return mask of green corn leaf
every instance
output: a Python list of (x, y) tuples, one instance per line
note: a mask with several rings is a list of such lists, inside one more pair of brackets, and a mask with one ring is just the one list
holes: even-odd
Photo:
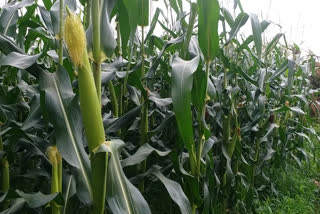
[[(22, 58), (27, 59), (24, 57), (28, 56), (28, 55), (14, 43), (12, 41), (9, 37), (4, 35), (5, 34), (0, 33), (0, 52), (1, 52), (6, 55), (8, 55), (14, 52), (17, 52), (16, 55), (20, 55)], [(27, 62), (23, 62), (23, 66), (27, 66), (26, 70), (27, 71), (32, 75), (37, 78), (39, 77), (39, 76), (43, 71), (43, 70), (37, 63), (33, 63), (31, 66), (27, 65), (29, 63)], [(10, 62), (10, 64), (14, 63), (16, 62)], [(16, 60), (20, 61), (16, 58), (15, 60)], [(1, 56), (4, 57), (6, 56)]]
[(138, 24), (138, 12), (137, 14), (138, 8), (138, 1), (140, 0), (122, 0), (124, 5), (125, 5), (127, 12), (128, 17), (131, 31), (131, 33), (135, 34), (136, 29)]
[(169, 0), (170, 4), (170, 5), (172, 8), (176, 13), (178, 16), (180, 13), (180, 9), (179, 8), (176, 0)]
[(191, 151), (193, 150), (193, 144), (194, 140), (193, 133), (192, 121), (191, 108), (191, 93), (193, 81), (193, 74), (197, 69), (199, 62), (199, 55), (193, 59), (189, 61), (183, 60), (177, 56), (174, 56), (171, 63), (172, 71), (172, 95), (173, 107), (178, 125), (179, 131), (182, 137), (184, 143), (188, 150)]
[(263, 93), (264, 89), (264, 85), (266, 76), (266, 69), (260, 69), (260, 73), (258, 81), (259, 88)]
[(16, 189), (16, 193), (25, 200), (29, 207), (31, 208), (35, 208), (43, 206), (50, 202), (54, 200), (56, 204), (61, 205), (63, 205), (63, 200), (62, 196), (58, 193), (54, 193), (47, 195), (42, 194), (44, 193), (39, 192), (31, 194), (24, 193), (23, 191), (17, 190)]
[(287, 70), (289, 65), (289, 61), (287, 60), (285, 60), (281, 65), (272, 75), (268, 80), (268, 83), (271, 83), (272, 82), (281, 75)]
[(160, 51), (150, 67), (146, 74), (146, 77), (151, 78), (154, 76), (157, 69), (161, 61), (161, 59), (168, 48), (169, 48), (173, 45), (179, 44), (179, 43), (183, 42), (183, 36), (169, 40), (162, 48), (161, 51)]
[(43, 24), (46, 26), (48, 31), (52, 34), (54, 34), (53, 29), (51, 18), (50, 11), (47, 10), (43, 7), (39, 6), (38, 8), (40, 12), (41, 18), (42, 18), (44, 22)]
[(280, 38), (285, 34), (281, 33), (278, 33), (272, 40), (268, 45), (266, 49), (265, 54), (266, 56), (271, 52), (275, 45), (279, 42)]
[(63, 199), (62, 195), (58, 193), (54, 193), (47, 195), (44, 194), (40, 192), (34, 193), (26, 193), (22, 191), (18, 190), (14, 191), (10, 191), (6, 193), (1, 197), (0, 201), (2, 202), (2, 200), (6, 199), (10, 199), (10, 200), (14, 199), (12, 204), (10, 208), (6, 210), (3, 210), (2, 214), (16, 213), (23, 208), (25, 203), (31, 208), (37, 208), (45, 205), (52, 201), (53, 201), (58, 205), (63, 205), (64, 200)]
[(0, 214), (6, 214), (17, 213), (23, 209), (26, 202), (23, 198), (18, 198), (13, 200), (11, 201), (13, 201), (10, 207), (10, 208), (7, 209), (2, 211), (1, 213), (0, 211)]
[(67, 214), (68, 203), (70, 198), (76, 193), (75, 187), (75, 183), (74, 180), (73, 175), (69, 175), (66, 180), (67, 180), (67, 181), (64, 187), (63, 186), (64, 194), (64, 201), (63, 210), (63, 214)]
[(26, 69), (33, 65), (36, 61), (41, 55), (42, 53), (37, 54), (32, 56), (22, 54), (15, 52), (11, 52), (11, 53), (5, 56), (5, 55), (0, 56), (0, 66), (5, 65), (11, 66), (14, 67), (21, 69)]
[(25, 54), (25, 52), (14, 43), (11, 38), (7, 36), (2, 33), (0, 33), (0, 51), (6, 55), (10, 54), (12, 52), (17, 52), (21, 54)]
[(259, 62), (261, 61), (262, 45), (262, 35), (261, 37), (262, 31), (261, 25), (260, 23), (257, 15), (253, 14), (251, 16), (251, 22), (253, 37), (259, 61)]
[(91, 194), (90, 175), (89, 177), (90, 168), (89, 159), (83, 147), (82, 134), (83, 129), (80, 110), (77, 97), (73, 93), (68, 73), (60, 66), (56, 73), (51, 74), (47, 72), (43, 72), (40, 77), (40, 89), (44, 92), (45, 102), (45, 108), (48, 114), (50, 122), (54, 125), (57, 145), (58, 149), (62, 156), (71, 166), (76, 167), (79, 172), (78, 178), (81, 179), (84, 185), (83, 190), (89, 194), (81, 194), (87, 197), (81, 199), (89, 203)]
[(166, 27), (165, 24), (164, 24), (160, 21), (158, 21), (160, 25), (163, 29), (169, 33), (170, 33), (171, 36), (175, 38), (177, 37), (177, 34), (173, 31)]
[(160, 132), (168, 126), (166, 125), (168, 125), (175, 119), (174, 117), (174, 113), (172, 112), (170, 112), (164, 119), (161, 124), (160, 123), (158, 127), (154, 129), (149, 131), (148, 133), (149, 137), (149, 139), (155, 134)]
[(161, 9), (157, 8), (155, 13), (152, 19), (151, 23), (150, 28), (147, 34), (144, 42), (148, 41), (148, 40), (153, 33), (154, 30), (158, 21), (159, 17), (159, 16)]
[(51, 24), (53, 29), (54, 35), (58, 35), (59, 33), (59, 14), (60, 10), (59, 5), (60, 7), (59, 1), (55, 1), (55, 2), (52, 6), (49, 12), (50, 12)]
[(13, 36), (16, 34), (16, 23), (18, 19), (18, 10), (21, 8), (23, 8), (31, 5), (35, 2), (32, 0), (24, 0), (20, 2), (19, 2), (16, 4), (7, 4), (5, 8), (4, 6), (2, 12), (1, 10), (0, 18), (1, 22), (0, 23), (0, 32), (6, 35)]
[[(73, 171), (77, 174), (78, 192), (79, 197), (83, 202), (88, 203), (91, 201), (91, 189), (89, 171), (90, 173), (90, 167), (88, 155), (84, 151), (82, 139), (82, 121), (78, 101), (73, 92), (68, 74), (63, 68), (59, 67), (58, 71), (52, 74), (44, 70), (36, 63), (25, 69), (31, 74), (37, 78), (39, 78), (40, 89), (44, 92), (41, 96), (45, 99), (43, 110), (44, 108), (47, 112), (42, 113), (49, 116), (49, 120), (55, 127), (55, 131), (58, 148), (64, 160), (66, 160), (71, 166), (75, 167)], [(9, 54), (14, 51), (25, 56), (25, 53), (14, 44), (9, 38), (2, 34), (0, 34), (0, 51), (6, 54)]]
[(233, 18), (231, 14), (226, 8), (222, 8), (223, 16), (224, 14), (224, 19), (226, 20), (230, 27), (233, 26), (234, 22)]
[(231, 27), (231, 31), (229, 33), (229, 40), (228, 38), (227, 44), (234, 38), (235, 38), (237, 34), (241, 28), (241, 27), (245, 25), (249, 17), (249, 15), (245, 13), (240, 13), (236, 18), (232, 26)]
[(235, 67), (235, 71), (239, 73), (244, 79), (256, 86), (260, 85), (257, 83), (259, 82), (253, 79), (246, 73), (242, 70), (243, 69), (239, 67)]
[(109, 134), (115, 132), (128, 125), (128, 123), (129, 123), (137, 117), (141, 111), (142, 107), (142, 105), (141, 105), (132, 109), (122, 116), (113, 122), (106, 130), (106, 134)]
[(183, 11), (183, 5), (182, 0), (177, 0), (177, 2), (181, 11)]
[(120, 152), (121, 148), (125, 145), (123, 141), (119, 140), (113, 140), (109, 141), (110, 159), (108, 167), (108, 175), (107, 194), (106, 196), (109, 206), (113, 213), (132, 214), (151, 214), (150, 208), (145, 200), (142, 195), (136, 187), (130, 183), (130, 182), (126, 177), (122, 169), (120, 161)]
[(270, 125), (269, 125), (266, 130), (266, 132), (264, 136), (260, 138), (260, 142), (268, 142), (268, 138), (273, 135), (270, 135), (273, 133), (275, 129), (279, 128), (280, 127), (276, 124), (274, 123)]
[(267, 151), (267, 152), (264, 156), (262, 160), (265, 161), (269, 160), (275, 155), (276, 151), (271, 148), (270, 147)]
[(186, 214), (191, 214), (192, 212), (191, 206), (189, 201), (188, 199), (184, 193), (182, 188), (180, 184), (174, 181), (169, 179), (162, 174), (158, 166), (154, 166), (152, 169), (152, 174), (158, 178), (165, 186), (172, 200), (179, 206), (181, 213)]
[(290, 110), (298, 114), (306, 115), (304, 114), (306, 114), (300, 107), (296, 106), (292, 107), (290, 107)]
[(138, 2), (138, 20), (137, 24), (140, 26), (148, 26), (149, 24), (149, 0), (137, 0)]
[(199, 8), (198, 29), (199, 27), (198, 33), (199, 45), (204, 55), (206, 61), (207, 60), (212, 60), (217, 56), (219, 49), (218, 23), (220, 14), (220, 8), (218, 0), (199, 0), (198, 2)]
[[(238, 52), (242, 51), (243, 49), (248, 48), (248, 45), (254, 40), (253, 35), (251, 35), (235, 50)], [(270, 22), (265, 20), (264, 20), (260, 23), (261, 27), (263, 33), (264, 32), (270, 24)]]
[[(116, 46), (116, 42), (114, 37), (114, 33), (110, 22), (110, 10), (112, 9), (107, 7), (111, 5), (109, 5), (107, 0), (104, 0), (102, 5), (100, 17), (100, 24), (101, 22), (100, 29), (100, 44), (101, 52), (107, 57), (111, 58), (113, 54)], [(91, 22), (86, 32), (87, 42), (87, 47), (89, 50), (89, 52), (92, 51), (93, 46), (92, 35), (93, 37), (92, 28), (92, 24)]]
[(199, 114), (201, 114), (203, 107), (205, 104), (204, 99), (205, 101), (206, 96), (206, 92), (207, 80), (208, 82), (205, 71), (204, 72), (200, 66), (199, 67), (195, 73), (194, 71), (193, 78), (192, 97), (192, 102), (195, 106)]
[(50, 9), (52, 5), (52, 4), (51, 0), (43, 0), (43, 3), (46, 9), (46, 10), (50, 10)]
[(131, 23), (129, 18), (127, 10), (123, 0), (119, 0), (118, 3), (118, 20), (119, 22), (122, 47), (122, 52), (123, 56), (127, 56), (127, 47), (126, 49), (129, 39), (131, 30), (132, 30), (130, 23)]
[(291, 110), (291, 111), (296, 113), (299, 114), (303, 115), (306, 114), (300, 107), (296, 106), (292, 107), (282, 106), (283, 107), (276, 108), (271, 110), (271, 111), (276, 112), (285, 112), (289, 110)]
[(287, 91), (289, 95), (291, 94), (291, 90), (293, 86), (294, 77), (295, 69), (296, 71), (295, 66), (295, 62), (291, 60), (289, 60), (288, 67), (288, 78)]
[[(147, 26), (149, 23), (149, 0), (121, 0), (119, 14), (120, 28), (122, 43), (122, 48), (123, 50), (125, 55), (127, 55), (127, 50), (124, 50), (126, 47), (129, 39), (130, 37), (130, 43), (129, 47), (131, 51), (133, 42), (134, 42), (136, 30), (138, 25), (141, 26)], [(128, 22), (130, 27), (129, 29), (128, 27)]]
[(147, 158), (150, 154), (154, 152), (158, 154), (160, 156), (165, 156), (169, 154), (170, 153), (170, 149), (169, 151), (161, 151), (154, 148), (147, 143), (144, 143), (136, 152), (136, 153), (131, 156), (127, 158), (121, 162), (122, 166), (123, 167), (128, 166), (135, 165), (141, 162)]

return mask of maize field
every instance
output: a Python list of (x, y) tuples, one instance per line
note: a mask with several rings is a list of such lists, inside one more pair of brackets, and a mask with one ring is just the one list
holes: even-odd
[[(154, 0), (7, 0), (0, 10), (0, 214), (18, 213), (23, 214), (105, 214), (173, 214), (258, 213), (254, 201), (262, 200), (278, 193), (273, 175), (276, 171), (283, 173), (292, 165), (303, 167), (318, 162), (319, 134), (316, 128), (320, 109), (319, 99), (320, 77), (317, 71), (317, 58), (313, 55), (302, 56), (298, 46), (287, 43), (285, 34), (277, 33), (269, 42), (265, 38), (265, 31), (273, 23), (269, 20), (261, 20), (258, 15), (246, 13), (240, 0), (234, 0), (233, 8), (225, 8), (222, 0), (160, 0), (166, 5), (162, 8), (152, 8)], [(250, 27), (250, 33), (244, 36), (240, 31), (245, 25)]]

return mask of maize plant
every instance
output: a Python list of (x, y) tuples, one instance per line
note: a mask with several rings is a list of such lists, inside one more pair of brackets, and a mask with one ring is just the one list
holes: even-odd
[[(274, 23), (269, 20), (260, 20), (259, 16), (246, 13), (239, 0), (235, 0), (234, 8), (226, 8), (224, 0), (199, 0), (195, 1), (175, 0), (73, 0), (12, 0), (1, 6), (0, 15), (0, 213), (51, 213), (55, 214), (84, 213), (101, 214), (108, 213), (123, 214), (166, 213), (171, 214), (256, 213), (254, 201), (263, 199), (277, 192), (272, 177), (276, 169), (286, 171), (287, 166), (317, 160), (314, 139), (320, 139), (313, 127), (317, 120), (314, 111), (319, 89), (316, 83), (315, 55), (300, 56), (299, 47), (287, 44), (285, 34), (279, 32), (269, 41), (265, 39), (266, 29)], [(244, 25), (252, 28), (247, 34), (240, 34)], [(159, 2), (164, 4), (156, 8)]]

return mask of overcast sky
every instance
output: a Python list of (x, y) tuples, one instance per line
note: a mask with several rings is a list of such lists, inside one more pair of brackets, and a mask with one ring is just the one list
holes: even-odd
[[(272, 30), (280, 30), (286, 34), (288, 40), (296, 43), (306, 50), (310, 49), (318, 55), (320, 55), (320, 23), (319, 25), (320, 17), (320, 0), (244, 0), (242, 1), (245, 12), (246, 11), (254, 13), (262, 14), (263, 17), (281, 25), (282, 29), (277, 28)], [(272, 32), (268, 31), (268, 34), (274, 34), (277, 32)]]
[[(269, 26), (264, 36), (266, 40), (270, 41), (277, 33), (281, 32), (286, 34), (286, 37), (289, 43), (296, 43), (305, 51), (312, 51), (320, 57), (320, 0), (241, 0), (242, 5), (245, 12), (258, 14), (261, 22), (265, 18), (275, 23), (275, 24)], [(220, 0), (220, 5), (229, 9), (232, 14), (233, 12), (233, 4), (234, 0)], [(246, 35), (251, 34), (251, 30), (250, 21), (248, 21), (244, 29)], [(153, 3), (153, 9), (158, 6), (163, 8), (163, 0), (158, 1)], [(187, 9), (188, 4), (186, 2), (184, 10)], [(278, 23), (281, 27), (277, 26)], [(194, 2), (197, 0), (191, 0)]]
[[(241, 0), (245, 12), (258, 14), (260, 19), (267, 19), (281, 25), (281, 28), (275, 25), (269, 27), (264, 37), (269, 41), (276, 33), (281, 32), (285, 33), (289, 43), (295, 42), (306, 51), (310, 50), (320, 56), (320, 0)], [(235, 0), (220, 0), (220, 4), (232, 11), (233, 1)], [(163, 0), (156, 1), (153, 1), (153, 11), (157, 7), (164, 8)], [(246, 34), (250, 34), (251, 32), (250, 22), (249, 21), (244, 29)], [(0, 0), (0, 6), (3, 6), (6, 0)], [(188, 7), (187, 3), (185, 5), (185, 11)]]

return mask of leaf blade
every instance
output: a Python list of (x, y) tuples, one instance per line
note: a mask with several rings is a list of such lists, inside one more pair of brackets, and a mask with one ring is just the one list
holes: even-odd
[(218, 25), (220, 14), (220, 6), (218, 0), (199, 0), (198, 3), (199, 9), (199, 13), (198, 26), (199, 30), (198, 33), (199, 45), (203, 53), (206, 60), (213, 60), (217, 55), (219, 51), (219, 44)]
[(199, 62), (199, 55), (190, 61), (185, 61), (177, 56), (174, 56), (171, 64), (172, 70), (172, 94), (171, 92), (172, 97), (173, 107), (178, 125), (179, 131), (181, 135), (185, 145), (189, 151), (192, 151), (194, 146), (193, 143), (194, 139), (193, 134), (192, 122), (191, 107), (191, 93), (193, 81), (193, 74), (196, 70), (198, 66)]
[(124, 145), (124, 142), (120, 140), (113, 140), (109, 142), (109, 147), (111, 155), (110, 160), (108, 167), (108, 178), (107, 189), (108, 189), (106, 197), (109, 205), (113, 213), (136, 214), (151, 214), (150, 208), (145, 200), (142, 195), (136, 187), (130, 183), (130, 182), (126, 177), (122, 169), (119, 156), (120, 150)]
[(261, 25), (260, 23), (257, 15), (253, 14), (251, 16), (251, 21), (252, 31), (254, 39), (255, 46), (257, 53), (259, 61), (261, 61), (262, 47), (262, 35), (261, 37), (262, 31)]

